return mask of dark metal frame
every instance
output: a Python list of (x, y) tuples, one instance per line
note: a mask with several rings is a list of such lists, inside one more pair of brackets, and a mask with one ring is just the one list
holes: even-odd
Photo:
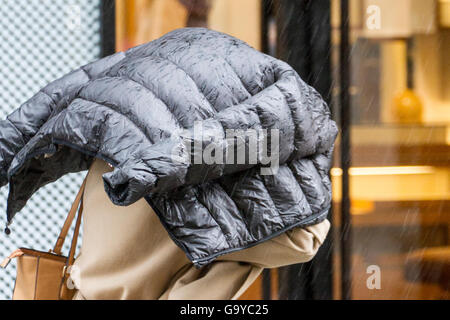
[[(274, 17), (278, 30), (276, 48), (277, 57), (289, 63), (307, 83), (315, 87), (327, 102), (331, 106), (331, 90), (332, 86), (331, 63), (331, 5), (330, 0), (275, 0), (262, 0), (261, 13), (261, 47), (263, 52), (268, 53), (271, 46), (268, 36), (268, 24)], [(318, 252), (314, 260), (310, 262), (278, 269), (279, 287), (279, 299), (333, 299), (333, 238), (329, 236)], [(263, 272), (263, 298), (270, 298), (270, 272)], [(329, 215), (330, 221), (332, 214), (331, 209)], [(330, 231), (330, 235), (334, 232)]]
[(273, 0), (261, 0), (261, 51), (265, 53), (269, 53), (269, 25), (270, 19), (273, 15)]
[(115, 53), (116, 49), (116, 31), (115, 21), (116, 5), (115, 0), (102, 0), (101, 3), (101, 56), (104, 57)]
[[(269, 25), (270, 19), (273, 14), (273, 0), (261, 0), (261, 39), (261, 51), (265, 53), (269, 53)], [(270, 269), (264, 269), (262, 273), (262, 299), (267, 300), (272, 300), (272, 288), (271, 284), (272, 280)]]
[(350, 32), (349, 19), (349, 0), (341, 0), (341, 15), (340, 38), (340, 56), (339, 60), (340, 82), (340, 107), (341, 143), (340, 147), (341, 153), (342, 183), (341, 227), (340, 234), (341, 244), (341, 298), (345, 300), (350, 300), (352, 296), (351, 293), (351, 266), (352, 224), (350, 210), (350, 188), (349, 169), (351, 165), (351, 142), (350, 138), (351, 122), (351, 114), (350, 95), (349, 91), (350, 85), (350, 43), (349, 36)]

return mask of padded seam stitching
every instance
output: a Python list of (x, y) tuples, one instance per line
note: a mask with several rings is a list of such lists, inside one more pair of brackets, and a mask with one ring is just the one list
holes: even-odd
[[(159, 58), (159, 60), (170, 63), (172, 65), (177, 69), (183, 72), (183, 74), (189, 78), (200, 96), (202, 96), (207, 103), (208, 109), (201, 104), (198, 105), (194, 104), (195, 110), (199, 112), (208, 114), (208, 118), (204, 118), (207, 119), (213, 117), (217, 111), (213, 108), (208, 100), (205, 96), (199, 89), (193, 78), (189, 76), (189, 74), (179, 66), (173, 62), (164, 57), (151, 54), (146, 54), (148, 55), (134, 57), (132, 56), (126, 56), (130, 57), (131, 61), (145, 61), (145, 59), (154, 58), (157, 62)], [(112, 75), (108, 77), (120, 77), (120, 75)], [(160, 100), (164, 102), (160, 97), (153, 92)], [(141, 84), (141, 83), (137, 81), (130, 77), (129, 78), (131, 79)], [(185, 126), (181, 126), (182, 128), (186, 128)], [(105, 74), (111, 74), (110, 72)]]
[(195, 196), (195, 199), (206, 209), (208, 213), (219, 228), (220, 229), (227, 244), (228, 248), (230, 248), (232, 247), (227, 237), (227, 236), (222, 227), (218, 222), (210, 210), (203, 201), (200, 200), (198, 196), (198, 192), (202, 192), (203, 191), (199, 188), (201, 187), (196, 187), (196, 192), (194, 192)]
[[(239, 206), (233, 197), (233, 195), (228, 193), (224, 187), (222, 186), (223, 182), (223, 181), (218, 180), (218, 183), (225, 193), (233, 202), (235, 206), (239, 211), (239, 213), (242, 212), (244, 212), (244, 209)], [(248, 233), (253, 240), (257, 240), (256, 239), (250, 230), (250, 227), (245, 217), (242, 217), (242, 220), (248, 232)], [(246, 179), (249, 172), (251, 169), (244, 171), (244, 173)], [(240, 178), (237, 183), (239, 185), (241, 181), (242, 178)], [(231, 190), (234, 192), (235, 189)]]
[(275, 84), (275, 86), (282, 95), (285, 102), (290, 112), (289, 111), (289, 116), (294, 126), (293, 146), (294, 150), (288, 157), (289, 160), (293, 160), (290, 158), (295, 154), (297, 150), (296, 145), (296, 138), (298, 134), (299, 136), (300, 131), (294, 117), (293, 113), (294, 113), (293, 109), (290, 104), (287, 97), (277, 84)]
[(79, 96), (73, 100), (79, 99), (96, 104), (105, 107), (122, 116), (127, 119), (127, 121), (133, 124), (147, 139), (151, 144), (155, 144), (154, 143), (150, 137), (145, 133), (141, 127), (140, 127), (125, 115), (122, 113), (116, 110), (112, 107), (108, 105), (95, 101)]
[(219, 187), (221, 191), (223, 191), (228, 198), (232, 201), (236, 209), (238, 210), (239, 216), (241, 219), (241, 220), (245, 227), (249, 232), (250, 237), (254, 240), (255, 239), (251, 233), (250, 234), (250, 229), (248, 224), (246, 220), (242, 217), (241, 218), (240, 212), (241, 210), (233, 198), (226, 190), (222, 185), (223, 183), (219, 178), (216, 182), (217, 186)]
[[(311, 158), (310, 160), (312, 163), (314, 167), (317, 172), (317, 173), (321, 179), (320, 180), (322, 184), (322, 186), (327, 192), (328, 194), (328, 189), (324, 182), (324, 179), (329, 179), (328, 175), (323, 175), (321, 174), (321, 170), (317, 167), (316, 162), (315, 160)], [(314, 155), (315, 158), (318, 155)], [(330, 182), (331, 184), (331, 181)]]
[(246, 98), (244, 101), (249, 98), (253, 97), (253, 96), (249, 91), (243, 81), (229, 61), (229, 60), (224, 57), (221, 57), (227, 64), (231, 69), (235, 75), (239, 80), (241, 83), (243, 87), (246, 91), (250, 97)]
[(306, 202), (310, 208), (311, 214), (314, 214), (314, 210), (312, 208), (310, 203), (309, 202), (305, 192), (302, 187), (301, 183), (299, 181), (299, 175), (298, 175), (294, 172), (296, 171), (291, 168), (292, 164), (293, 161), (292, 161), (288, 163), (288, 167), (291, 171), (294, 176), (296, 181), (300, 188), (304, 196), (305, 196)]
[(193, 77), (183, 68), (179, 65), (173, 61), (166, 57), (159, 55), (150, 54), (149, 56), (156, 57), (158, 57), (174, 65), (179, 69), (185, 73), (187, 77), (191, 79), (197, 88), (199, 93), (201, 94), (208, 103), (212, 110), (217, 113), (218, 111), (212, 104), (211, 102), (206, 96), (200, 89)]
[(53, 97), (42, 89), (38, 92), (40, 92), (47, 96), (51, 101), (54, 105), (56, 108), (57, 104), (56, 102), (53, 98)]
[(173, 112), (165, 102), (151, 89), (142, 83), (139, 82), (127, 75), (121, 75), (117, 76), (108, 76), (104, 78), (113, 78), (127, 80), (137, 84), (138, 85), (145, 89), (149, 92), (158, 100), (164, 105), (167, 110), (173, 117), (176, 123), (180, 128), (185, 128), (181, 124), (179, 120), (175, 115)]
[[(80, 67), (80, 71), (81, 70), (87, 75), (88, 79), (88, 81), (90, 81), (92, 77), (91, 76), (83, 67)], [(119, 61), (121, 61), (120, 59)]]
[(277, 215), (280, 219), (284, 228), (286, 225), (285, 221), (280, 213), (280, 211), (277, 207), (273, 198), (269, 191), (263, 178), (258, 174), (257, 176), (258, 178), (254, 177), (257, 179), (261, 181), (263, 185), (265, 190), (269, 196), (269, 198), (273, 206), (273, 207), (276, 211)]
[(24, 135), (22, 131), (7, 117), (6, 120), (10, 123), (11, 123), (13, 127), (20, 135), (21, 141), (22, 139), (22, 144), (25, 145), (26, 143), (24, 137)]

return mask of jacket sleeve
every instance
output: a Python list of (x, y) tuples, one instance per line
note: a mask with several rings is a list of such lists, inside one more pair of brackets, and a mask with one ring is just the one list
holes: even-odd
[[(193, 127), (176, 132), (169, 138), (161, 141), (144, 150), (140, 150), (136, 155), (131, 154), (129, 158), (112, 172), (104, 174), (105, 190), (115, 205), (129, 205), (147, 194), (165, 193), (183, 185), (194, 185), (235, 173), (257, 166), (267, 170), (263, 174), (275, 174), (278, 166), (294, 160), (323, 153), (332, 149), (337, 132), (337, 127), (331, 116), (327, 104), (313, 88), (304, 83), (293, 69), (282, 61), (276, 61), (274, 66), (276, 77), (274, 83), (241, 103), (222, 110), (213, 117), (196, 123)], [(272, 153), (267, 152), (264, 148), (270, 149)], [(244, 159), (239, 159), (240, 155), (244, 155)]]
[(16, 154), (37, 132), (44, 123), (49, 119), (56, 109), (66, 106), (76, 95), (80, 87), (92, 78), (97, 76), (110, 67), (119, 61), (125, 56), (124, 53), (120, 52), (91, 63), (71, 72), (63, 77), (52, 82), (42, 89), (31, 98), (10, 114), (5, 119), (0, 121), (0, 188), (8, 183), (7, 172), (12, 160)]

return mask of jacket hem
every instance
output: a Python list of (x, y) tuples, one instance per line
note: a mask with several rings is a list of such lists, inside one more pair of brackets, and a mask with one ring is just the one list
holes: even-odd
[(249, 244), (236, 248), (230, 248), (203, 258), (191, 260), (196, 267), (201, 267), (208, 264), (218, 257), (227, 254), (237, 251), (243, 250), (249, 248), (276, 237), (294, 228), (299, 227), (305, 227), (313, 221), (317, 220), (317, 224), (318, 223), (325, 219), (331, 207), (331, 205), (324, 210), (317, 214), (308, 217), (296, 223), (281, 229), (273, 233), (268, 236), (264, 237), (259, 240)]
[[(8, 200), (14, 192), (14, 186), (11, 182), (12, 177), (18, 172), (25, 162), (34, 157), (36, 157), (46, 153), (53, 153), (57, 151), (55, 144), (63, 145), (74, 149), (86, 155), (101, 159), (114, 166), (117, 166), (118, 162), (104, 155), (94, 151), (83, 148), (77, 145), (67, 141), (55, 138), (52, 138), (51, 143), (44, 147), (39, 148), (28, 154), (19, 161), (17, 165), (11, 169), (11, 171), (7, 173), (7, 179), (10, 185), (9, 189), (9, 193)], [(12, 212), (7, 202), (7, 220), (6, 224), (7, 226), (11, 225), (14, 216), (16, 212)]]
[(332, 205), (327, 206), (327, 208), (300, 221), (296, 223), (283, 228), (265, 237), (256, 241), (240, 247), (226, 249), (222, 251), (209, 255), (205, 257), (196, 259), (191, 255), (187, 249), (173, 234), (163, 219), (158, 209), (153, 203), (150, 196), (144, 196), (145, 199), (151, 207), (157, 214), (161, 222), (171, 238), (185, 253), (189, 260), (193, 263), (196, 268), (200, 268), (203, 266), (208, 264), (220, 256), (249, 248), (271, 239), (294, 228), (299, 227), (306, 227), (310, 223), (317, 220), (318, 223), (325, 219)]

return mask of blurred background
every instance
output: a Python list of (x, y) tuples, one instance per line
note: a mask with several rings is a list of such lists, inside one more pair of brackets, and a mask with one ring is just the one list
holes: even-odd
[[(254, 285), (243, 295), (242, 299), (450, 299), (450, 0), (128, 0), (0, 0), (0, 112), (3, 118), (47, 83), (82, 65), (99, 58), (155, 39), (172, 30), (186, 26), (206, 27), (233, 35), (261, 51), (290, 63), (305, 81), (314, 86), (327, 101), (340, 128), (331, 175), (333, 186), (333, 205), (329, 218), (334, 222), (330, 235), (312, 262), (278, 269), (266, 270)], [(0, 253), (3, 257), (20, 245), (48, 251), (53, 242), (85, 173), (68, 175), (38, 191), (18, 215), (11, 236), (0, 235)], [(10, 299), (15, 273), (14, 268), (0, 269), (0, 299)], [(4, 187), (0, 193), (0, 209), (4, 213), (8, 189)]]

